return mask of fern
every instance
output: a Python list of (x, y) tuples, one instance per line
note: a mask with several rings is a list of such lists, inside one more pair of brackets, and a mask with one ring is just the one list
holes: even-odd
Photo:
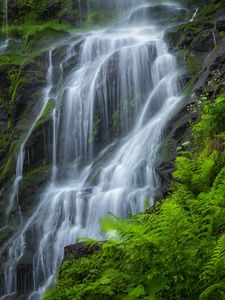
[(220, 282), (215, 284), (214, 284), (208, 287), (200, 296), (199, 300), (225, 300), (225, 282)]
[(203, 273), (202, 271), (201, 278), (206, 282), (213, 282), (218, 280), (222, 277), (225, 276), (225, 234), (220, 237), (214, 250), (211, 258), (204, 268), (203, 269)]

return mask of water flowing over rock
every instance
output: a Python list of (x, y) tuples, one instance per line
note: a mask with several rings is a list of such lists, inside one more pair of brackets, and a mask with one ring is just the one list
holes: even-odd
[[(143, 8), (132, 0), (109, 2), (97, 1), (96, 6), (105, 3), (126, 7), (131, 4), (135, 6), (125, 19), (122, 25), (78, 35), (51, 49), (48, 54), (47, 86), (44, 90), (39, 112), (21, 145), (18, 156), (16, 170), (16, 177), (6, 214), (9, 218), (16, 201), (20, 212), (20, 197), (17, 197), (20, 184), (23, 178), (23, 169), (29, 158), (28, 152), (30, 138), (41, 121), (50, 98), (54, 105), (51, 111), (51, 146), (52, 155), (51, 178), (36, 201), (36, 207), (30, 211), (30, 216), (26, 219), (21, 216), (21, 222), (17, 232), (6, 245), (3, 252), (6, 258), (2, 299), (18, 299), (22, 293), (30, 300), (39, 299), (45, 290), (53, 283), (57, 269), (63, 259), (65, 246), (74, 243), (78, 237), (87, 237), (105, 240), (99, 228), (99, 220), (110, 212), (122, 218), (145, 210), (145, 202), (151, 205), (159, 198), (161, 190), (161, 178), (157, 170), (158, 157), (170, 122), (178, 111), (182, 102), (180, 87), (179, 73), (174, 56), (169, 53), (167, 46), (163, 39), (164, 29), (157, 26), (154, 18), (147, 24), (136, 24), (134, 13)], [(64, 53), (59, 60), (53, 58), (59, 48)], [(180, 11), (179, 6), (174, 6), (174, 10)], [(132, 27), (130, 21), (133, 17)]]

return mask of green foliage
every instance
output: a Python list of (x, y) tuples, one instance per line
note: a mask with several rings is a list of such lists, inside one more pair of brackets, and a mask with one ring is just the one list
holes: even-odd
[[(14, 4), (13, 9), (9, 5), (10, 13), (10, 17), (12, 17), (14, 22), (19, 23), (26, 21), (24, 20), (36, 21), (41, 20), (46, 18), (47, 8), (47, 4), (49, 3), (45, 0), (15, 0)], [(68, 1), (58, 0), (52, 0), (51, 3), (52, 4), (51, 15), (47, 18), (51, 17), (52, 18), (56, 17), (58, 12), (61, 10)]]
[(97, 117), (96, 118), (93, 125), (93, 136), (96, 137), (99, 133), (101, 128), (101, 124), (102, 122), (100, 117), (99, 116)]
[(49, 99), (44, 109), (42, 114), (36, 124), (33, 131), (34, 131), (47, 122), (51, 119), (53, 111), (55, 107), (55, 100), (53, 99)]
[(216, 0), (212, 0), (214, 1), (210, 1), (205, 5), (204, 5), (199, 14), (197, 17), (199, 19), (201, 19), (206, 18), (206, 20), (209, 20), (207, 19), (210, 15), (211, 16), (216, 13), (219, 9), (223, 8), (224, 3), (222, 2), (224, 1)]
[(191, 54), (189, 54), (187, 61), (187, 67), (189, 74), (193, 75), (198, 74), (198, 73), (200, 69), (201, 65), (200, 63), (194, 55), (192, 52)]
[(202, 140), (207, 140), (205, 139), (211, 140), (215, 137), (222, 133), (224, 133), (225, 123), (225, 95), (221, 95), (215, 102), (209, 102), (205, 105), (204, 109), (204, 113), (201, 118), (200, 122), (194, 127), (194, 135), (196, 140), (198, 144), (203, 145)]
[[(219, 134), (221, 143), (225, 141), (224, 135), (225, 127), (223, 116), (225, 112), (224, 96), (220, 96), (214, 103), (206, 102), (200, 121), (194, 127), (194, 135), (192, 143), (187, 143), (186, 151), (181, 152), (176, 162), (177, 169), (174, 174), (175, 182), (170, 196), (163, 204), (151, 209), (128, 220), (121, 220), (112, 215), (101, 221), (102, 230), (112, 236), (107, 242), (103, 244), (100, 250), (89, 257), (84, 257), (64, 262), (58, 272), (56, 287), (47, 292), (44, 300), (74, 299), (81, 300), (108, 299), (112, 300), (116, 299), (181, 300), (187, 299), (214, 300), (220, 300), (225, 299), (225, 201), (225, 148), (215, 147), (215, 138)], [(200, 137), (202, 145), (199, 147)]]

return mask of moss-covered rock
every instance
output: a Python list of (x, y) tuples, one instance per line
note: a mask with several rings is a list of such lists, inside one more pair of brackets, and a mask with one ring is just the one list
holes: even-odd
[(36, 168), (31, 169), (31, 170), (24, 173), (23, 179), (20, 186), (19, 193), (20, 205), (22, 210), (26, 213), (29, 209), (35, 205), (34, 199), (36, 198), (43, 189), (49, 178), (50, 178), (51, 168), (49, 165), (44, 165)]
[(41, 29), (32, 34), (32, 33), (27, 37), (26, 48), (28, 50), (36, 50), (46, 48), (48, 48), (51, 43), (56, 43), (57, 41), (65, 39), (70, 37), (70, 35), (68, 32), (61, 30), (57, 30), (53, 28), (49, 27), (47, 27), (42, 29)]
[(13, 231), (11, 227), (4, 227), (0, 229), (0, 247), (4, 244), (5, 240), (7, 240), (8, 237), (11, 236), (11, 235)]
[(26, 144), (25, 151), (25, 157), (24, 170), (31, 170), (41, 165), (47, 165), (51, 164), (52, 160), (52, 143), (53, 133), (52, 114), (55, 107), (55, 99), (49, 99), (43, 112), (41, 116), (37, 122)]

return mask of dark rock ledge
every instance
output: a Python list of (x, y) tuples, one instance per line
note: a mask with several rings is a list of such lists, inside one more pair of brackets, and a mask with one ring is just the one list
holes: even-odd
[(101, 249), (101, 244), (95, 244), (90, 246), (83, 242), (78, 242), (80, 243), (73, 244), (65, 247), (64, 250), (64, 260), (78, 259), (78, 258), (91, 256), (92, 254)]

